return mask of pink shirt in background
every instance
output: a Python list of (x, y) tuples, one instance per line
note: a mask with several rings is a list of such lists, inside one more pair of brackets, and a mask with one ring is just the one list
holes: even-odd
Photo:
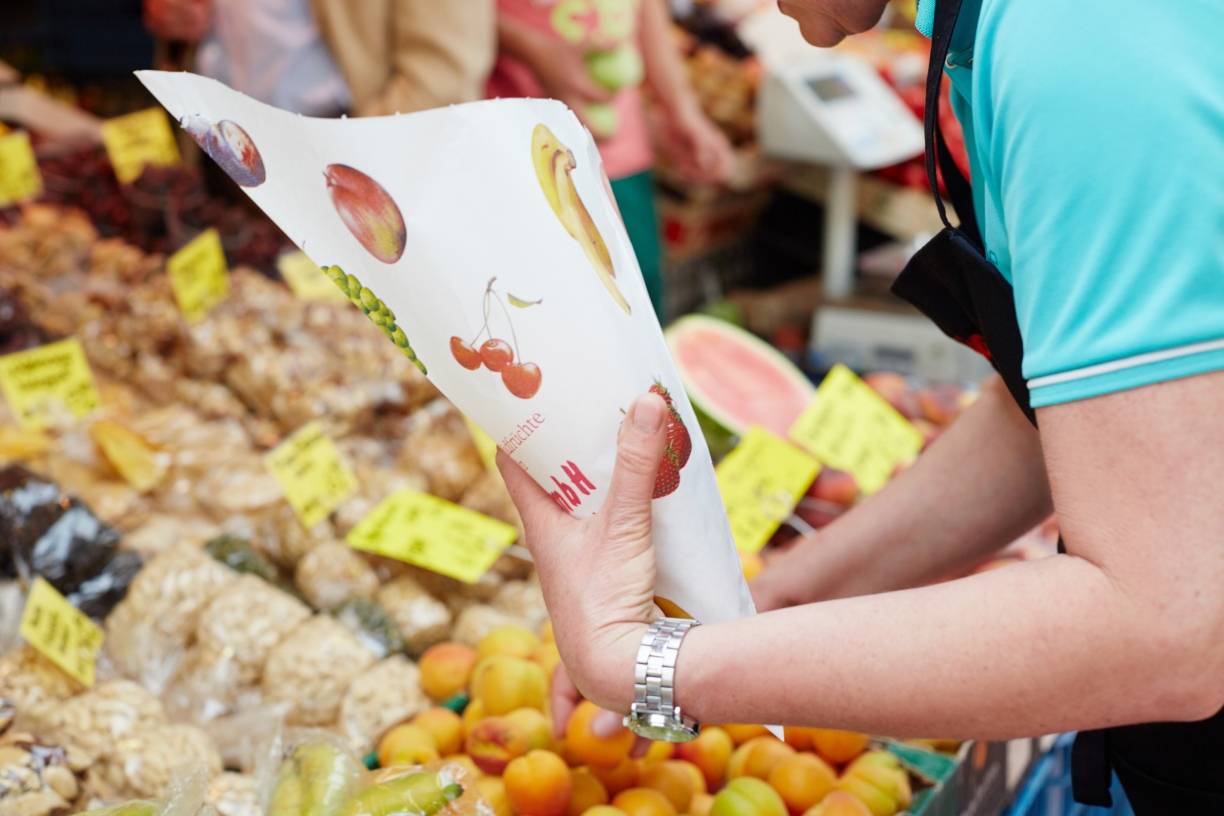
[[(557, 38), (559, 43), (567, 43), (589, 50), (605, 50), (627, 43), (639, 49), (639, 0), (498, 0), (498, 14), (509, 16)], [(625, 87), (617, 93), (612, 102), (617, 111), (618, 127), (613, 136), (598, 142), (605, 170), (611, 179), (622, 178), (651, 168), (653, 159), (639, 87)], [(488, 97), (544, 97), (545, 93), (531, 70), (521, 62), (501, 53), (498, 58), (487, 86)]]

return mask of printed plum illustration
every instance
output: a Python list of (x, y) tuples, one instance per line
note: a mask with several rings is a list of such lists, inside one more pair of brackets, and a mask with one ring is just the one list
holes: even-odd
[(668, 416), (666, 420), (666, 429), (667, 442), (656, 480), (653, 497), (660, 498), (669, 495), (678, 488), (680, 481), (680, 471), (688, 463), (692, 450), (692, 442), (689, 432), (675, 407), (668, 389), (657, 381), (649, 390), (662, 398), (668, 407)]
[(184, 128), (204, 151), (211, 158), (240, 186), (253, 187), (260, 185), (266, 180), (266, 172), (262, 157), (250, 135), (238, 124), (230, 120), (222, 120), (213, 124), (203, 117), (193, 115), (185, 118), (182, 123)]
[(384, 188), (363, 172), (344, 164), (332, 164), (325, 167), (324, 175), (329, 193), (337, 213), (351, 233), (372, 256), (386, 264), (395, 263), (403, 255), (406, 239), (406, 229), (402, 214), (394, 201)]
[(614, 267), (609, 250), (591, 216), (577, 193), (571, 174), (577, 165), (573, 153), (561, 143), (546, 125), (539, 124), (534, 128), (532, 140), (532, 158), (538, 181), (546, 200), (568, 234), (577, 241), (615, 302), (627, 314), (631, 313), (630, 305), (617, 286)]
[(423, 374), (428, 374), (427, 369), (423, 362), (418, 358), (402, 328), (398, 325), (396, 315), (369, 288), (364, 286), (356, 276), (345, 272), (341, 267), (333, 265), (323, 268), (323, 272), (332, 280), (349, 299), (356, 306), (395, 343)]
[[(542, 383), (542, 371), (536, 363), (522, 361), (511, 314), (503, 300), (503, 295), (494, 289), (495, 277), (490, 279), (485, 289), (483, 299), (483, 326), (470, 343), (457, 336), (450, 337), (450, 347), (452, 355), (462, 368), (473, 371), (483, 366), (493, 372), (500, 374), (503, 384), (511, 394), (521, 399), (530, 399), (538, 393)], [(509, 329), (513, 344), (493, 335), (490, 326), (491, 307), (493, 303), (497, 304)], [(506, 302), (520, 310), (541, 304), (541, 300), (527, 301), (507, 292), (504, 296)], [(487, 339), (480, 342), (487, 334)]]

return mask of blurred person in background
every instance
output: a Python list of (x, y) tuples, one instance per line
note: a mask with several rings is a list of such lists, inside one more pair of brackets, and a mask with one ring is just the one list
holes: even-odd
[(651, 169), (654, 162), (641, 91), (644, 82), (658, 101), (664, 125), (658, 135), (661, 148), (678, 171), (695, 182), (725, 181), (733, 168), (734, 154), (725, 136), (704, 113), (693, 94), (671, 30), (671, 22), (664, 0), (497, 0), (498, 58), (488, 85), (489, 97), (553, 97), (570, 106), (598, 140), (606, 172), (657, 313), (663, 314), (662, 254)]
[(354, 4), (340, 0), (144, 0), (145, 25), (160, 39), (197, 45), (192, 68), (270, 105), (311, 116), (380, 115), (413, 111), (481, 98), (496, 49), (493, 0), (466, 0), (461, 3), (432, 0), (363, 0)]

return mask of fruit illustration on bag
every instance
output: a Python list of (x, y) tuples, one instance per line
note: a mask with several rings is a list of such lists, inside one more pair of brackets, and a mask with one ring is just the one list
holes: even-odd
[(566, 231), (580, 246), (615, 302), (628, 315), (632, 309), (621, 292), (615, 280), (615, 271), (609, 250), (591, 216), (579, 196), (571, 175), (577, 165), (572, 151), (562, 144), (546, 125), (540, 123), (534, 128), (532, 140), (532, 160), (541, 189), (549, 205)]
[(396, 263), (403, 254), (406, 240), (406, 229), (402, 214), (394, 201), (384, 188), (363, 172), (344, 164), (331, 164), (326, 167), (324, 172), (327, 188), (337, 213), (351, 233), (371, 255), (386, 264)]
[(184, 128), (204, 151), (211, 158), (225, 171), (236, 184), (246, 187), (257, 187), (266, 180), (266, 172), (262, 157), (250, 135), (240, 126), (231, 120), (222, 120), (214, 124), (200, 116), (193, 115), (185, 118), (182, 123)]
[[(484, 292), (483, 313), (484, 321), (480, 330), (469, 343), (458, 336), (451, 336), (450, 341), (451, 354), (463, 368), (474, 371), (483, 366), (492, 372), (499, 373), (504, 385), (511, 394), (522, 399), (530, 399), (538, 393), (542, 383), (542, 371), (535, 362), (522, 362), (512, 316), (502, 299), (503, 295), (494, 289), (495, 277), (489, 280)], [(497, 303), (509, 329), (513, 345), (505, 340), (492, 335), (490, 327), (491, 305)], [(524, 309), (539, 305), (543, 300), (525, 300), (507, 292), (504, 297), (509, 304), (519, 309)]]
[(667, 442), (659, 468), (654, 489), (653, 498), (657, 499), (671, 494), (678, 488), (680, 481), (680, 471), (688, 463), (692, 450), (692, 442), (690, 434), (674, 404), (668, 389), (661, 382), (657, 382), (650, 387), (650, 392), (659, 395), (667, 405), (668, 413), (665, 424)]
[(356, 276), (345, 272), (338, 266), (323, 267), (324, 274), (335, 283), (348, 298), (357, 307), (395, 343), (423, 374), (428, 374), (427, 369), (423, 362), (418, 358), (402, 328), (398, 325), (396, 315), (368, 288), (364, 286)]

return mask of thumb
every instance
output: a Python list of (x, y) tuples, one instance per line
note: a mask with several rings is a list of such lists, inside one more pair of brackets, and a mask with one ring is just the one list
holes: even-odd
[(540, 485), (508, 455), (499, 449), (496, 455), (496, 463), (511, 499), (519, 513), (525, 529), (529, 531), (538, 527), (553, 517), (567, 515), (553, 501)]
[(607, 500), (602, 511), (605, 518), (608, 541), (623, 543), (649, 539), (651, 519), (651, 507), (658, 470), (666, 445), (664, 429), (667, 406), (657, 394), (648, 393), (637, 398), (628, 413), (619, 438), (618, 453)]

